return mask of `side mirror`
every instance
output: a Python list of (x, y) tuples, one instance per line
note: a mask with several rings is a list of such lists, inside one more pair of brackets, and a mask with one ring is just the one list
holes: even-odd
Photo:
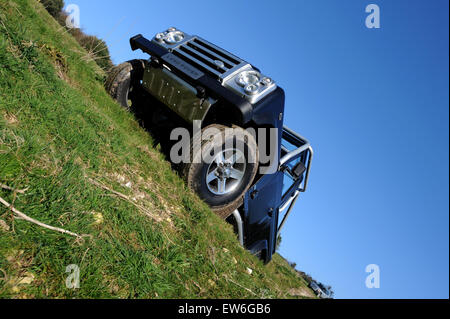
[(299, 162), (293, 167), (292, 172), (295, 176), (297, 178), (298, 178), (303, 175), (303, 174), (306, 170), (306, 169), (305, 165), (301, 162)]

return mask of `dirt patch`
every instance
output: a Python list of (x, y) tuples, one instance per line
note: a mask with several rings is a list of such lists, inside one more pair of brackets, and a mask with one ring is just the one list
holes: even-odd
[(317, 297), (308, 289), (303, 287), (301, 288), (292, 288), (288, 290), (288, 294), (292, 296), (301, 297), (313, 298)]
[(3, 116), (7, 123), (11, 125), (14, 125), (18, 123), (18, 119), (17, 118), (14, 114), (7, 112), (8, 113), (4, 113)]
[(2, 272), (4, 276), (5, 285), (11, 292), (15, 293), (19, 293), (22, 287), (29, 285), (33, 283), (35, 279), (35, 275), (28, 270), (31, 265), (33, 261), (33, 257), (24, 253), (24, 250), (12, 250), (7, 253), (4, 256), (8, 263), (10, 271), (15, 274), (7, 274), (3, 269)]

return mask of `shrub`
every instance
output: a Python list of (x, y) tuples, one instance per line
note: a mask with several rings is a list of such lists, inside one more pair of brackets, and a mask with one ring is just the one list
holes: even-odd
[(106, 71), (108, 71), (113, 65), (111, 61), (108, 48), (105, 42), (95, 36), (83, 34), (78, 40), (81, 46), (85, 48), (91, 56), (100, 67)]
[(40, 0), (40, 1), (46, 9), (53, 17), (57, 18), (62, 9), (64, 5), (64, 1), (62, 0)]
[(109, 71), (113, 66), (109, 53), (109, 49), (104, 41), (95, 36), (86, 35), (81, 29), (75, 28), (69, 29), (66, 25), (66, 20), (68, 16), (65, 12), (61, 11), (56, 18), (56, 19), (60, 25), (66, 28), (69, 32), (77, 41), (89, 54), (92, 59), (105, 71)]

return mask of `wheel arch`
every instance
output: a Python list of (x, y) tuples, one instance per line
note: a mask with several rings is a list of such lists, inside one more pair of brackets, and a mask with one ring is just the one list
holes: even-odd
[(202, 122), (202, 127), (208, 126), (212, 124), (219, 124), (231, 127), (233, 125), (237, 125), (244, 128), (249, 121), (245, 119), (245, 115), (240, 108), (234, 105), (221, 102), (217, 102), (210, 107), (206, 113)]

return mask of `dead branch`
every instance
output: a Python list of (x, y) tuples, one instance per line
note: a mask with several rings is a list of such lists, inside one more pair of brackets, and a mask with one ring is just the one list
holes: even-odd
[(8, 208), (13, 212), (20, 218), (27, 221), (35, 224), (45, 228), (65, 234), (67, 234), (81, 239), (83, 237), (77, 234), (61, 228), (51, 226), (34, 219), (30, 217), (16, 209), (10, 204), (0, 197), (0, 202)]
[(6, 185), (0, 183), (0, 188), (11, 191), (16, 192), (22, 194), (24, 194), (28, 189), (28, 188), (20, 190), (15, 189)]
[(248, 288), (245, 287), (234, 281), (224, 274), (223, 273), (224, 278), (228, 281), (244, 289), (252, 294), (256, 296), (258, 296), (258, 295)]
[(88, 181), (94, 185), (110, 192), (122, 199), (130, 203), (136, 207), (148, 216), (159, 222), (161, 219), (160, 217), (156, 216), (151, 212), (144, 207), (136, 203), (132, 200), (128, 196), (124, 194), (114, 190), (101, 183), (97, 182), (97, 181), (90, 178), (88, 178)]

